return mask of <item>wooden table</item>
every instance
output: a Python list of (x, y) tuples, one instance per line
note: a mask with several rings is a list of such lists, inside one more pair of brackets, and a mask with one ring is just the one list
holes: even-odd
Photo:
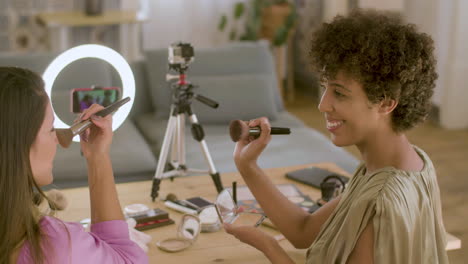
[[(169, 193), (175, 193), (179, 199), (183, 199), (195, 196), (201, 196), (213, 201), (217, 194), (210, 176), (193, 176), (185, 178), (178, 178), (173, 181), (167, 180), (162, 181), (158, 199), (153, 203), (150, 197), (152, 183), (148, 181), (119, 184), (117, 186), (120, 201), (122, 206), (135, 203), (142, 203), (152, 208), (160, 208), (169, 212), (170, 216), (176, 223), (171, 225), (145, 231), (154, 238), (149, 245), (149, 253), (150, 263), (208, 263), (212, 262), (233, 263), (269, 263), (262, 253), (250, 246), (242, 243), (222, 230), (214, 233), (201, 233), (194, 245), (183, 251), (176, 253), (169, 253), (159, 250), (155, 244), (157, 241), (176, 236), (176, 229), (180, 221), (182, 214), (165, 207), (159, 198), (164, 197)], [(62, 190), (69, 202), (68, 208), (64, 211), (58, 213), (58, 217), (66, 221), (77, 221), (90, 217), (88, 187)], [(314, 200), (320, 198), (320, 190), (292, 181), (283, 176), (287, 172), (312, 166), (312, 165), (345, 175), (349, 174), (332, 163), (320, 163), (270, 169), (265, 170), (275, 184), (294, 183), (304, 194), (308, 195)], [(306, 249), (295, 249), (287, 240), (283, 240), (279, 243), (297, 263), (305, 263)], [(245, 184), (239, 173), (227, 173), (221, 175), (224, 186), (229, 186), (233, 181), (237, 181), (238, 186)], [(278, 231), (261, 225), (261, 229), (273, 235), (279, 235)]]

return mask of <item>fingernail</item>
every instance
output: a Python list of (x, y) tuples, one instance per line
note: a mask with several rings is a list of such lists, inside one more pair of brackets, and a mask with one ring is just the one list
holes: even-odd
[(82, 133), (81, 135), (80, 133), (80, 139), (85, 142), (88, 142), (88, 135), (87, 137), (86, 133)]
[(101, 116), (93, 115), (90, 117), (94, 120), (100, 120), (103, 118)]

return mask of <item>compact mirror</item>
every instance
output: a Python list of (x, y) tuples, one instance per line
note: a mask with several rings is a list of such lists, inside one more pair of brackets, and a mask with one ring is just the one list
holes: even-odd
[(177, 231), (177, 237), (165, 239), (166, 240), (158, 241), (156, 244), (160, 249), (169, 252), (176, 252), (181, 251), (191, 246), (196, 240), (201, 230), (201, 225), (200, 220), (197, 216), (189, 214), (182, 215), (182, 219)]
[[(253, 212), (246, 211), (242, 208), (238, 207), (229, 191), (225, 188), (217, 197), (215, 203), (216, 210), (221, 223), (227, 223), (232, 224), (239, 216), (241, 213), (260, 214)], [(266, 217), (263, 213), (260, 218), (255, 224), (255, 227), (259, 226), (265, 219)]]
[(237, 205), (235, 203), (231, 195), (227, 189), (224, 189), (217, 197), (215, 203), (216, 208), (221, 222), (231, 223), (234, 222), (238, 215), (237, 211), (238, 211)]
[(201, 224), (201, 232), (215, 232), (221, 229), (221, 223), (218, 217), (215, 206), (214, 205), (210, 205), (203, 208), (202, 208), (198, 216), (200, 220)]

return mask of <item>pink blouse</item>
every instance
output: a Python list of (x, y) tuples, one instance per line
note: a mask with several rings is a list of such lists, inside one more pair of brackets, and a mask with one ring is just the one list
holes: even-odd
[[(148, 258), (146, 254), (137, 244), (130, 240), (127, 222), (120, 220), (108, 221), (92, 224), (90, 232), (86, 232), (80, 223), (64, 222), (56, 218), (46, 216), (41, 219), (40, 224), (42, 232), (47, 235), (43, 239), (47, 239), (49, 247), (43, 246), (46, 260), (45, 263), (68, 263), (72, 264), (77, 263), (148, 263)], [(17, 264), (33, 263), (29, 246), (26, 241), (19, 254)]]

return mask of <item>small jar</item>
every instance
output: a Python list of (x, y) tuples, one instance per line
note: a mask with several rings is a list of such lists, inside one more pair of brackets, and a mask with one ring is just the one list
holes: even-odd
[(85, 0), (85, 14), (89, 16), (97, 16), (102, 14), (103, 12), (103, 0)]

